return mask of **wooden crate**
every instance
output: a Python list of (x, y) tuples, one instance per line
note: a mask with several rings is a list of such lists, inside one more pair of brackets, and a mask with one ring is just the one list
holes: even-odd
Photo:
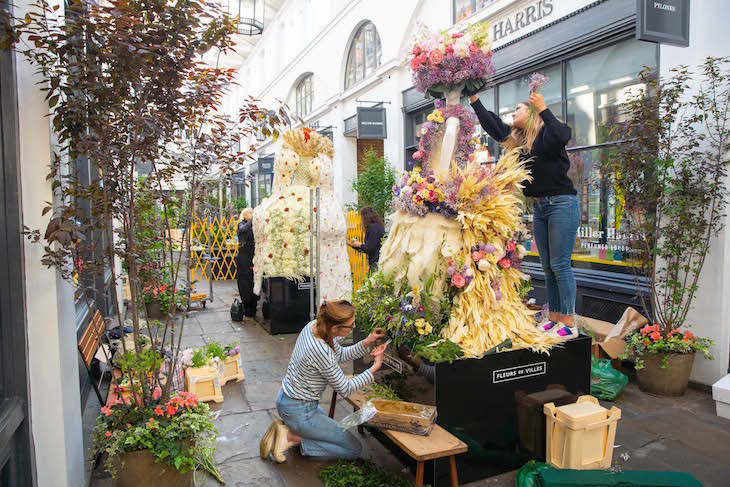
[(242, 368), (241, 355), (240, 353), (236, 355), (227, 357), (220, 367), (220, 377), (221, 385), (225, 385), (229, 381), (234, 380), (239, 381), (244, 380), (245, 377)]
[(223, 402), (223, 397), (221, 387), (221, 380), (218, 368), (207, 366), (195, 368), (185, 368), (185, 387), (187, 391), (195, 394), (199, 401), (207, 402), (208, 401), (214, 401), (218, 403)]

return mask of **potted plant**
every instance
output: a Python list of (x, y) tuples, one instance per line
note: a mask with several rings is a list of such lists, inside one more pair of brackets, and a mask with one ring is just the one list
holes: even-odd
[(242, 368), (240, 346), (234, 343), (225, 346), (223, 350), (226, 358), (223, 360), (221, 374), (221, 381), (222, 385), (231, 380), (242, 381), (245, 377)]
[[(661, 79), (648, 70), (641, 73), (645, 88), (630, 99), (623, 108), (625, 123), (613, 127), (612, 135), (623, 142), (606, 154), (602, 170), (614, 187), (619, 208), (620, 232), (626, 236), (630, 246), (629, 257), (643, 311), (651, 324), (627, 338), (626, 356), (635, 355), (640, 387), (649, 393), (664, 395), (680, 395), (686, 390), (695, 355), (698, 351), (708, 358), (712, 340), (695, 337), (689, 330), (688, 314), (698, 289), (698, 280), (713, 239), (724, 227), (728, 191), (726, 185), (730, 127), (727, 108), (730, 95), (729, 59), (709, 57), (694, 73), (684, 66), (674, 69), (669, 79)], [(702, 90), (692, 90), (694, 84), (702, 86)]]
[(221, 375), (222, 358), (223, 356), (222, 347), (218, 346), (220, 349), (220, 354), (211, 353), (207, 345), (203, 347), (184, 349), (181, 355), (181, 364), (185, 369), (185, 387), (187, 391), (195, 393), (201, 401), (214, 401), (218, 403), (223, 402)]
[[(121, 350), (112, 358), (103, 346), (107, 363), (121, 363), (122, 375), (114, 374), (113, 385), (122, 394), (117, 403), (104, 407), (94, 439), (95, 451), (108, 455), (105, 465), (117, 476), (117, 485), (161, 486), (163, 476), (175, 477), (171, 485), (190, 485), (190, 469), (202, 468), (215, 473), (210, 459), (212, 416), (198, 398), (175, 391), (178, 368), (181, 337), (186, 321), (164, 313), (159, 323), (145, 319), (145, 287), (162, 306), (173, 307), (178, 288), (190, 289), (190, 283), (182, 283), (179, 270), (189, 267), (191, 240), (187, 231), (183, 249), (172, 240), (171, 223), (177, 207), (185, 210), (174, 217), (184, 229), (196, 218), (201, 181), (212, 172), (229, 175), (239, 169), (256, 145), (243, 152), (232, 150), (241, 140), (248, 141), (261, 128), (276, 138), (278, 125), (288, 120), (283, 108), (268, 111), (248, 97), (234, 117), (219, 108), (226, 87), (233, 81), (235, 71), (200, 62), (208, 50), (224, 55), (232, 47), (235, 22), (214, 3), (170, 2), (163, 0), (99, 3), (87, 0), (58, 5), (41, 0), (22, 18), (4, 15), (0, 44), (14, 49), (37, 68), (39, 89), (44, 90), (57, 143), (48, 178), (53, 200), (43, 211), (48, 221), (44, 229), (25, 229), (29, 240), (42, 246), (42, 262), (58, 271), (60, 277), (75, 284), (90, 317), (98, 308), (106, 309), (107, 296), (112, 296), (107, 318), (123, 331), (128, 318), (133, 332), (119, 340)], [(118, 295), (120, 266), (127, 270), (130, 300), (126, 308)], [(143, 464), (143, 478), (137, 478), (130, 469), (113, 466)], [(178, 200), (167, 193), (181, 181), (187, 185)], [(147, 167), (149, 175), (139, 178), (139, 167)]]

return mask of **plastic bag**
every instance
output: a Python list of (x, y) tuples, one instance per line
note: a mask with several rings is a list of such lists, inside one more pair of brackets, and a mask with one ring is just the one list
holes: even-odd
[(598, 359), (591, 357), (591, 380), (590, 391), (591, 395), (599, 399), (613, 401), (618, 396), (628, 383), (628, 377), (624, 374), (612, 367), (608, 359)]
[(552, 469), (553, 467), (546, 463), (536, 462), (533, 460), (522, 466), (518, 472), (515, 479), (515, 487), (540, 487), (540, 484), (538, 480), (538, 475), (540, 471), (547, 469)]
[(373, 418), (377, 414), (377, 409), (373, 405), (371, 401), (363, 403), (362, 407), (351, 414), (342, 419), (339, 423), (344, 429), (348, 429), (352, 427), (357, 426), (366, 422)]

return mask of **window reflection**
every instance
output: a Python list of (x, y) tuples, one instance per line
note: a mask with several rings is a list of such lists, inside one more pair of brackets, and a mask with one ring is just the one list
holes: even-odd
[[(507, 123), (512, 123), (512, 114), (519, 103), (524, 102), (528, 102), (530, 93), (529, 86), (530, 73), (521, 77), (499, 85), (499, 116)], [(561, 105), (562, 97), (562, 79), (560, 65), (555, 65), (538, 71), (551, 79), (543, 86), (540, 92), (543, 96), (548, 107), (556, 117), (562, 118), (562, 109)]]
[(566, 64), (567, 122), (573, 129), (573, 137), (569, 146), (584, 146), (604, 143), (615, 139), (610, 130), (615, 124), (623, 121), (620, 108), (632, 95), (643, 88), (639, 74), (645, 66), (656, 69), (656, 48), (655, 44), (632, 41), (627, 41), (569, 61)]

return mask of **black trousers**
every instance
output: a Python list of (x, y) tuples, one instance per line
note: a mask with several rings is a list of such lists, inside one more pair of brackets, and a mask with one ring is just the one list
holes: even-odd
[(251, 317), (255, 316), (258, 302), (258, 296), (254, 294), (253, 290), (254, 284), (254, 276), (250, 262), (241, 262), (240, 259), (237, 263), (238, 268), (237, 273), (237, 280), (240, 298), (244, 309), (244, 315)]

